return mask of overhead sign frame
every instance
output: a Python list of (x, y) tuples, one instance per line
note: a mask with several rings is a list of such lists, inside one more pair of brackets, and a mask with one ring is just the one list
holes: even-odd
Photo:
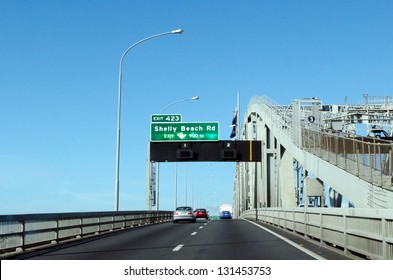
[(235, 162), (260, 162), (262, 159), (262, 142), (257, 140), (221, 140), (217, 141), (181, 142), (150, 142), (150, 155), (149, 159), (153, 162), (173, 162), (196, 161), (213, 161), (220, 162), (218, 161)]

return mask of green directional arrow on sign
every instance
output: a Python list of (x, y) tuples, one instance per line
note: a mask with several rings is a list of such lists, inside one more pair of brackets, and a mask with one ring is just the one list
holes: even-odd
[(151, 141), (218, 141), (219, 137), (219, 126), (218, 122), (205, 122), (203, 123), (151, 123)]

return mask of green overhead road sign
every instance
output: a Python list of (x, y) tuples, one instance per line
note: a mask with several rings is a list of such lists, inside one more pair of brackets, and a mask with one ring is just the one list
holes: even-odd
[(208, 122), (204, 123), (151, 123), (151, 141), (218, 141), (219, 127), (218, 122)]
[(154, 114), (156, 115), (151, 115), (151, 122), (154, 123), (180, 123), (182, 120), (182, 115), (180, 114)]

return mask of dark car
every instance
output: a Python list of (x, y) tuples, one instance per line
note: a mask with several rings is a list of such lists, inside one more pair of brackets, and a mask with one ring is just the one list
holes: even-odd
[(222, 211), (220, 214), (220, 219), (232, 219), (232, 216), (230, 212), (228, 211)]
[(202, 208), (199, 208), (195, 210), (194, 215), (195, 213), (195, 217), (196, 219), (199, 218), (203, 218), (207, 220), (209, 219), (208, 211), (207, 210)]
[(372, 129), (368, 134), (367, 136), (370, 137), (379, 139), (388, 140), (393, 140), (393, 137), (388, 134), (385, 130), (381, 129)]

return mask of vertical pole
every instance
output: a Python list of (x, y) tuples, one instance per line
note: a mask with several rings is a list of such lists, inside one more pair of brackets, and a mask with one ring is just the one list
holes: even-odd
[(193, 175), (192, 181), (192, 185), (191, 200), (191, 206), (194, 207), (194, 189), (195, 179), (195, 175)]
[(384, 185), (383, 180), (383, 165), (381, 153), (381, 146), (379, 142), (378, 144), (378, 151), (379, 159), (380, 163), (379, 161), (380, 168), (381, 186), (383, 186)]
[(185, 205), (187, 205), (188, 199), (187, 194), (188, 196), (188, 189), (187, 180), (188, 182), (187, 174), (188, 176), (187, 172), (188, 174), (187, 170), (188, 164), (186, 163), (185, 169), (186, 167), (185, 176), (186, 174), (185, 178), (186, 176), (185, 189), (186, 189), (185, 196)]
[(146, 204), (147, 210), (152, 210), (152, 191), (151, 182), (152, 184), (151, 176), (151, 172), (152, 164), (150, 160), (150, 141), (148, 144), (148, 150), (147, 169), (147, 175), (146, 194)]
[(236, 138), (234, 139), (239, 140), (240, 140), (240, 121), (239, 117), (240, 107), (240, 94), (238, 91), (237, 96), (237, 113), (236, 118), (237, 122), (236, 126), (237, 124), (236, 133)]
[(119, 211), (119, 174), (120, 154), (120, 134), (121, 114), (121, 96), (122, 76), (122, 61), (124, 57), (124, 53), (120, 61), (119, 70), (118, 91), (118, 113), (117, 132), (117, 136), (116, 157), (116, 163), (115, 194), (115, 211)]
[[(241, 189), (240, 191), (241, 186), (240, 170), (239, 162), (236, 163), (237, 181), (237, 189), (238, 191), (236, 193), (238, 197), (238, 202), (239, 200), (237, 212), (240, 217), (241, 213)], [(240, 113), (240, 94), (238, 91), (237, 96), (237, 113), (236, 117), (237, 123), (236, 132), (236, 136), (235, 140), (240, 140), (240, 124), (241, 126), (240, 116), (239, 111)]]
[(174, 199), (174, 209), (178, 208), (177, 207), (177, 170), (178, 166), (176, 161), (175, 166), (175, 184)]
[(155, 196), (156, 202), (156, 209), (158, 212), (159, 208), (159, 164), (157, 161), (156, 166), (156, 198)]
[(255, 170), (254, 174), (255, 172), (254, 183), (254, 199), (255, 215), (256, 221), (258, 221), (258, 203), (257, 188), (258, 190), (257, 185), (257, 162), (255, 162)]
[(391, 145), (390, 143), (389, 156), (389, 171), (388, 175), (391, 176), (392, 176), (392, 156), (393, 142)]

